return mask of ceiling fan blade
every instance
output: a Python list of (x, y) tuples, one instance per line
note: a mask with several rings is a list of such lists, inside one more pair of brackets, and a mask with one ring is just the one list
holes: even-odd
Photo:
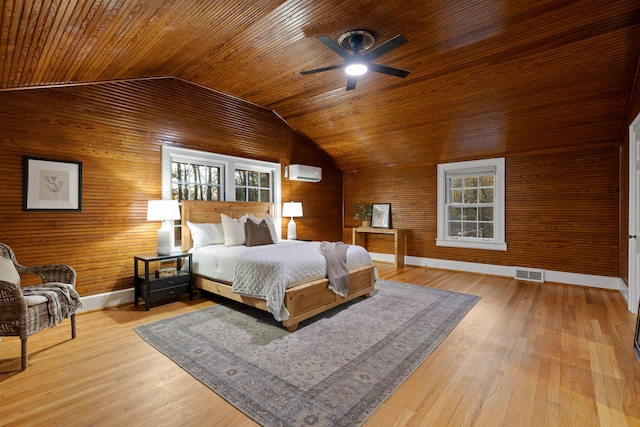
[(317, 73), (331, 70), (340, 69), (345, 67), (345, 64), (339, 64), (341, 65), (336, 65), (322, 68), (305, 71), (300, 72), (301, 75), (305, 75)]
[(389, 67), (373, 63), (370, 63), (366, 65), (370, 71), (376, 72), (389, 75), (403, 78), (407, 77), (410, 72), (405, 70)]
[(346, 90), (352, 90), (356, 88), (357, 78), (358, 77), (353, 76), (349, 76), (347, 81), (347, 85)]
[(351, 55), (347, 52), (339, 45), (330, 38), (331, 37), (325, 36), (318, 36), (317, 39), (322, 42), (326, 46), (345, 59), (347, 59), (351, 58)]
[(367, 61), (371, 61), (392, 50), (408, 42), (408, 40), (401, 34), (384, 43), (370, 51), (362, 55), (362, 58)]

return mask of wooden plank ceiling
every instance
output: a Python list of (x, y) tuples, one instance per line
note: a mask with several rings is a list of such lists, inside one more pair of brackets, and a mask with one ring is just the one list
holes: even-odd
[[(295, 129), (327, 152), (344, 172), (392, 165), (427, 164), (455, 159), (524, 153), (530, 150), (565, 150), (569, 147), (621, 141), (640, 51), (640, 3), (636, 0), (543, 0), (539, 1), (457, 0), (328, 1), (306, 0), (49, 0), (5, 0), (0, 18), (0, 90), (128, 79), (172, 76), (233, 95), (275, 111)], [(339, 64), (344, 61), (315, 38), (325, 34), (336, 40), (344, 31), (363, 28), (376, 34), (376, 46), (401, 33), (410, 41), (373, 62), (412, 71), (406, 79), (371, 73), (359, 78), (356, 90), (345, 91), (346, 77), (341, 69), (303, 76), (301, 71)]]

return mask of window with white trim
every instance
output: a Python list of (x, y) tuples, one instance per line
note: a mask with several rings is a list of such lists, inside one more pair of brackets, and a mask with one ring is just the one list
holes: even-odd
[(438, 165), (438, 220), (436, 245), (446, 246), (498, 250), (506, 250), (505, 229), (505, 158), (490, 159), (450, 163)]
[(272, 188), (272, 180), (271, 173), (267, 171), (252, 170), (248, 167), (243, 169), (236, 168), (234, 172), (235, 174), (235, 201), (256, 201), (260, 202), (267, 201), (271, 201)]
[[(162, 187), (163, 199), (229, 201), (253, 201), (270, 202), (274, 204), (274, 220), (277, 224), (279, 208), (281, 204), (280, 179), (280, 164), (276, 163), (248, 159), (168, 146), (163, 146), (162, 155)], [(181, 221), (174, 221), (174, 249), (181, 245)], [(276, 230), (280, 229), (276, 223)]]
[(180, 200), (208, 200), (212, 201), (221, 200), (222, 193), (222, 181), (224, 170), (224, 165), (197, 159), (176, 159), (171, 161), (171, 199)]

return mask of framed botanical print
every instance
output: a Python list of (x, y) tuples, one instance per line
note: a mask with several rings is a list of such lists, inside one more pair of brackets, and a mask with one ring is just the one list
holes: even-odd
[(390, 228), (391, 216), (391, 204), (387, 203), (380, 204), (372, 204), (372, 212), (371, 223), (372, 227), (377, 228)]
[(82, 162), (37, 158), (24, 156), (24, 187), (23, 210), (28, 211), (81, 211)]

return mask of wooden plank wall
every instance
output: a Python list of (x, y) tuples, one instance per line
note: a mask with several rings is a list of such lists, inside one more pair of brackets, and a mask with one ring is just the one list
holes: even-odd
[[(389, 168), (345, 174), (345, 227), (342, 238), (351, 241), (351, 228), (354, 224), (352, 206), (359, 201), (392, 204), (392, 227), (407, 229), (407, 255), (429, 258), (500, 265), (539, 268), (567, 272), (619, 277), (619, 155), (620, 147), (617, 141), (569, 152), (535, 152), (506, 158), (506, 237), (509, 251), (495, 251), (436, 247), (437, 164), (408, 168)], [(392, 253), (391, 239), (378, 236), (368, 236), (368, 247), (372, 252)]]
[[(420, 257), (519, 266), (618, 277), (625, 274), (620, 241), (627, 225), (621, 226), (621, 164), (620, 141), (596, 143), (576, 151), (537, 151), (507, 155), (507, 252), (436, 248), (436, 163), (405, 168), (399, 167), (360, 171), (343, 176), (325, 154), (299, 136), (269, 110), (172, 78), (67, 87), (0, 92), (0, 163), (4, 171), (0, 191), (3, 201), (0, 218), (4, 226), (0, 240), (13, 246), (23, 264), (66, 261), (78, 269), (80, 294), (87, 295), (127, 288), (132, 285), (132, 256), (138, 252), (154, 252), (157, 224), (146, 222), (146, 200), (160, 197), (160, 173), (161, 145), (166, 144), (288, 164), (301, 163), (323, 167), (322, 183), (308, 183), (283, 180), (283, 200), (303, 201), (305, 216), (297, 221), (299, 238), (351, 241), (351, 228), (354, 224), (352, 206), (357, 201), (392, 203), (392, 226), (407, 229), (407, 254)], [(22, 159), (23, 155), (83, 161), (83, 211), (79, 213), (38, 213), (22, 211)], [(392, 253), (390, 242), (375, 236), (368, 236), (371, 251)], [(469, 160), (461, 152), (456, 160)]]
[[(12, 246), (22, 264), (29, 265), (65, 261), (78, 271), (78, 290), (83, 296), (132, 287), (133, 254), (155, 252), (157, 223), (146, 221), (146, 200), (161, 198), (161, 148), (163, 144), (288, 164), (299, 163), (323, 167), (323, 180), (319, 183), (294, 182), (283, 178), (283, 199), (303, 202), (305, 217), (297, 220), (299, 237), (340, 240), (342, 224), (342, 175), (326, 155), (303, 139), (272, 112), (232, 97), (175, 79), (163, 79), (117, 82), (92, 85), (0, 92), (0, 165), (2, 172), (0, 221), (2, 225), (0, 240)], [(23, 212), (22, 207), (23, 181), (23, 156), (81, 161), (83, 165), (83, 212)]]

